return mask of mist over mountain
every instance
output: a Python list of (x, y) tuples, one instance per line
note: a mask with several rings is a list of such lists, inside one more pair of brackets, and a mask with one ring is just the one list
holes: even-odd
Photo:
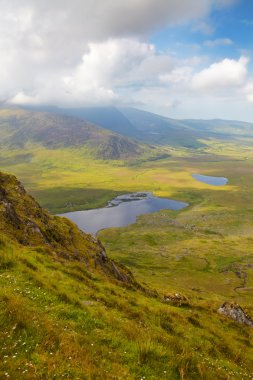
[(246, 137), (253, 138), (253, 123), (249, 123), (241, 121), (215, 119), (211, 120), (191, 119), (174, 119), (138, 109), (129, 107), (95, 107), (73, 108), (65, 108), (40, 106), (26, 107), (26, 108), (36, 111), (40, 110), (55, 114), (71, 116), (94, 124), (110, 131), (147, 143), (152, 144), (176, 146), (182, 146), (188, 148), (196, 148), (206, 146), (201, 140), (212, 138), (231, 140)]

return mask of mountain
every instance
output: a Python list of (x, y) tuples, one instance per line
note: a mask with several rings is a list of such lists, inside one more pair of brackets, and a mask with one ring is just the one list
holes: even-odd
[(193, 119), (191, 120), (183, 120), (183, 123), (188, 126), (197, 131), (200, 131), (208, 136), (212, 137), (228, 139), (233, 139), (245, 137), (253, 138), (253, 123), (244, 122), (240, 121), (228, 120), (217, 119), (209, 120), (199, 120)]
[(187, 125), (185, 125), (183, 121), (172, 119), (144, 111), (132, 108), (120, 108), (123, 115), (128, 118), (132, 125), (137, 129), (139, 138), (147, 142), (151, 142), (164, 145), (180, 146), (190, 148), (197, 148), (205, 145), (197, 140), (204, 137), (203, 131), (196, 131)]
[(58, 109), (58, 112), (66, 113), (81, 119), (86, 120), (102, 127), (111, 131), (127, 136), (135, 138), (139, 136), (138, 129), (130, 121), (120, 110), (115, 107), (94, 107), (71, 109)]
[(143, 142), (150, 144), (167, 145), (179, 147), (198, 148), (206, 145), (199, 140), (212, 138), (224, 140), (236, 140), (244, 138), (253, 138), (253, 124), (245, 122), (229, 120), (221, 120), (217, 119), (211, 120), (186, 119), (178, 120), (159, 115), (149, 112), (129, 107), (93, 107), (75, 108), (39, 107), (34, 107), (30, 109), (39, 110), (73, 116), (90, 122), (100, 126), (106, 129), (137, 140)]
[(106, 129), (137, 140), (143, 142), (150, 144), (154, 144), (176, 146), (184, 146), (190, 148), (196, 148), (204, 145), (197, 140), (202, 137), (203, 137), (201, 133), (193, 130), (179, 121), (167, 118), (147, 112), (131, 108), (101, 107), (91, 107), (87, 108), (68, 109), (54, 108), (45, 108), (46, 110), (60, 114), (71, 115), (98, 125)]
[(85, 145), (94, 153), (95, 157), (105, 159), (118, 159), (137, 156), (142, 154), (147, 148), (135, 141), (97, 126), (89, 122), (80, 120), (79, 118), (54, 113), (33, 111), (13, 108), (14, 109), (0, 109), (0, 145), (3, 148), (24, 148), (30, 144), (38, 144), (51, 149), (65, 148), (68, 147), (77, 148)]
[(214, 138), (221, 139), (234, 139), (246, 137), (253, 138), (253, 123), (249, 123), (240, 121), (213, 119), (213, 120), (184, 119), (180, 120), (173, 119), (132, 108), (120, 108), (121, 111), (134, 127), (143, 133), (143, 141), (156, 141), (163, 144), (171, 142), (173, 143), (170, 145), (178, 145), (192, 147), (196, 147), (203, 145), (197, 140), (202, 139)]

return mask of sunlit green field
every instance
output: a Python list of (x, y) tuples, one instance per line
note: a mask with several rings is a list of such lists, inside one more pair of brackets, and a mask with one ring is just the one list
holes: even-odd
[[(42, 204), (47, 206), (52, 211), (66, 210), (96, 207), (98, 203), (104, 204), (106, 199), (110, 199), (115, 192), (146, 190), (152, 191), (159, 196), (172, 196), (195, 203), (202, 197), (201, 191), (207, 189), (206, 185), (196, 182), (190, 175), (195, 172), (212, 175), (230, 175), (229, 171), (235, 167), (239, 160), (243, 160), (243, 153), (231, 161), (230, 156), (234, 157), (234, 147), (229, 148), (226, 155), (214, 155), (208, 152), (196, 150), (192, 151), (171, 149), (165, 149), (170, 154), (169, 158), (155, 161), (131, 160), (126, 162), (111, 160), (96, 160), (90, 155), (90, 151), (85, 147), (78, 149), (62, 149), (52, 150), (36, 146), (28, 147), (24, 150), (1, 151), (0, 164), (1, 170), (13, 173), (20, 178), (28, 190), (34, 194)], [(213, 188), (212, 191), (221, 191)], [(228, 191), (227, 187), (223, 189), (224, 191)], [(234, 186), (232, 181), (230, 186)]]
[[(204, 150), (184, 150), (170, 149), (170, 157), (162, 160), (154, 161), (132, 161), (128, 162), (93, 160), (86, 148), (77, 149), (47, 150), (38, 146), (27, 148), (26, 155), (20, 151), (8, 151), (1, 154), (1, 169), (16, 175), (41, 204), (56, 213), (99, 207), (120, 193), (145, 190), (154, 192), (157, 196), (168, 197), (189, 202), (189, 207), (181, 212), (166, 211), (140, 217), (137, 223), (126, 228), (106, 230), (100, 233), (101, 240), (105, 242), (111, 255), (121, 260), (132, 268), (141, 279), (163, 289), (165, 285), (174, 289), (178, 288), (190, 290), (194, 288), (213, 293), (217, 293), (217, 286), (219, 282), (219, 294), (235, 298), (248, 299), (252, 293), (251, 267), (252, 259), (251, 238), (253, 230), (252, 218), (253, 206), (253, 153), (250, 147), (237, 145), (230, 143), (222, 144), (218, 141), (208, 141), (209, 147)], [(192, 178), (193, 173), (228, 177), (229, 185), (218, 187), (206, 185)], [(243, 273), (247, 272), (246, 285), (235, 292), (233, 289), (240, 285), (243, 280), (237, 272), (237, 265)]]
[[(237, 302), (253, 317), (253, 153), (248, 146), (239, 147), (231, 143), (222, 144), (218, 141), (209, 141), (209, 148), (194, 151), (170, 149), (170, 158), (154, 161), (108, 161), (94, 160), (85, 149), (46, 150), (40, 147), (31, 147), (24, 151), (1, 152), (0, 160), (1, 170), (17, 175), (36, 198), (51, 211), (57, 213), (64, 211), (99, 207), (119, 193), (148, 190), (158, 195), (188, 202), (189, 207), (179, 212), (167, 211), (140, 216), (136, 223), (124, 228), (114, 228), (101, 231), (98, 236), (106, 247), (108, 256), (117, 259), (131, 269), (139, 282), (157, 290), (162, 299), (165, 293), (180, 293), (188, 298), (189, 304), (183, 307), (165, 304), (159, 300), (145, 297), (131, 290), (115, 287), (94, 276), (94, 283), (88, 280), (79, 265), (52, 263), (50, 258), (29, 248), (17, 253), (14, 246), (8, 246), (7, 241), (2, 242), (5, 254), (2, 258), (0, 279), (2, 296), (7, 307), (0, 314), (1, 331), (0, 338), (5, 343), (5, 364), (12, 368), (12, 375), (24, 377), (22, 366), (31, 350), (27, 379), (46, 376), (57, 378), (63, 375), (67, 378), (80, 377), (84, 370), (88, 373), (87, 378), (120, 378), (119, 372), (126, 379), (138, 378), (163, 379), (233, 379), (250, 378), (252, 371), (252, 332), (249, 327), (239, 325), (217, 314), (217, 309), (224, 301)], [(193, 173), (227, 177), (229, 182), (227, 186), (215, 187), (198, 182), (191, 177)], [(26, 259), (15, 265), (16, 254), (22, 256)], [(29, 322), (29, 310), (36, 316), (34, 322)], [(42, 336), (36, 324), (43, 327), (45, 332)], [(6, 261), (11, 263), (10, 267), (5, 267)], [(82, 364), (85, 355), (86, 369)], [(95, 366), (103, 356), (103, 362)], [(80, 294), (84, 301), (80, 305)], [(4, 375), (4, 364), (0, 369)], [(46, 306), (47, 314), (42, 311)], [(8, 332), (15, 327), (12, 334)]]
[[(167, 162), (168, 169), (167, 174), (164, 170), (165, 162), (155, 175), (161, 185), (158, 194), (164, 196), (172, 196), (172, 198), (186, 200), (191, 204), (188, 208), (179, 212), (163, 211), (150, 215), (139, 216), (137, 223), (124, 228), (110, 229), (99, 232), (99, 236), (105, 244), (110, 255), (120, 260), (131, 268), (139, 280), (151, 284), (163, 292), (170, 291), (180, 291), (193, 297), (197, 295), (200, 300), (214, 299), (222, 302), (226, 300), (235, 301), (242, 304), (251, 305), (253, 293), (253, 254), (252, 239), (253, 227), (252, 223), (253, 201), (253, 170), (252, 153), (247, 147), (239, 148), (229, 145), (219, 153), (221, 146), (214, 142), (211, 150), (214, 154), (178, 158), (174, 162), (172, 170)], [(194, 181), (190, 177), (191, 172), (217, 176), (226, 176), (229, 180), (228, 185), (219, 187), (211, 186)], [(170, 182), (172, 186), (166, 186)]]

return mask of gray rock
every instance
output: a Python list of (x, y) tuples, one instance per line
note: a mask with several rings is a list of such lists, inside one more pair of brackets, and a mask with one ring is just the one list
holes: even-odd
[(253, 321), (243, 310), (238, 304), (234, 303), (225, 302), (218, 310), (218, 314), (222, 314), (232, 319), (241, 324), (244, 324), (248, 326), (253, 327)]

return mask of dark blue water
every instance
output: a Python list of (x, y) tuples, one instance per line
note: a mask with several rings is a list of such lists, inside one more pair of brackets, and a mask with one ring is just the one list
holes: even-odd
[(192, 177), (197, 180), (204, 183), (215, 186), (222, 186), (227, 184), (228, 183), (228, 179), (224, 177), (216, 177), (203, 175), (197, 174), (193, 174)]
[(110, 202), (109, 202), (107, 207), (97, 209), (65, 213), (60, 215), (68, 218), (72, 221), (77, 224), (80, 229), (91, 234), (96, 234), (99, 230), (111, 227), (120, 227), (128, 225), (135, 222), (138, 215), (159, 211), (164, 209), (179, 210), (188, 206), (188, 203), (153, 196), (151, 193), (144, 192), (142, 193), (128, 194), (117, 197)]

